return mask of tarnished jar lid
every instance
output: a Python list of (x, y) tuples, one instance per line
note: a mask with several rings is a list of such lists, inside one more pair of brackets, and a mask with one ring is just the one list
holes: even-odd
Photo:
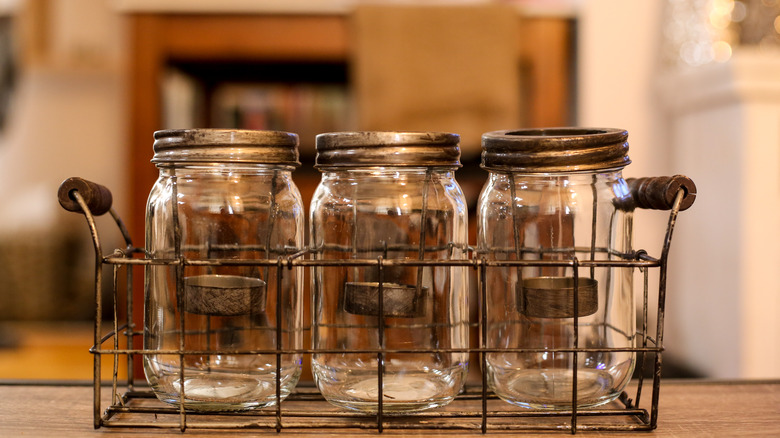
[(626, 130), (610, 128), (580, 128), (567, 127), (557, 128), (493, 131), (482, 135), (482, 157), (481, 166), (488, 170), (534, 173), (560, 173), (617, 169), (623, 168), (631, 162), (628, 156), (628, 134)]
[(365, 132), (339, 132), (319, 134), (316, 138), (316, 151), (315, 168), (339, 168), (385, 166), (400, 167), (460, 167), (459, 135), (450, 133), (430, 132), (363, 131)]
[(175, 163), (231, 163), (264, 164), (296, 167), (300, 165), (298, 147), (299, 142), (297, 134), (279, 131), (214, 129), (179, 129), (158, 131), (154, 133), (154, 156), (151, 161), (159, 166), (171, 165)]

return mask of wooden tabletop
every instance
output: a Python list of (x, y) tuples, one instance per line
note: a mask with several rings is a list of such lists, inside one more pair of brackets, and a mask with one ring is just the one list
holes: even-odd
[[(695, 380), (668, 380), (662, 382), (660, 399), (658, 428), (651, 432), (577, 432), (583, 436), (652, 436), (667, 437), (754, 436), (759, 437), (780, 436), (780, 381), (757, 381), (719, 382)], [(94, 429), (92, 425), (92, 388), (86, 385), (70, 384), (37, 384), (22, 382), (0, 382), (0, 437), (24, 436), (45, 437), (78, 437), (102, 435), (115, 437), (182, 436), (178, 429), (161, 430), (108, 428)], [(300, 436), (304, 435), (324, 437), (357, 435), (362, 436), (379, 435), (375, 430), (319, 431), (284, 430), (278, 435), (275, 430), (233, 430), (230, 434), (255, 435)], [(479, 432), (443, 431), (410, 431), (386, 430), (382, 436), (482, 436)], [(208, 436), (225, 436), (225, 431), (208, 431), (191, 429), (182, 435)], [(528, 433), (489, 431), (487, 435), (514, 436), (533, 436), (539, 433)], [(548, 432), (544, 436), (557, 435), (568, 436), (569, 432)]]

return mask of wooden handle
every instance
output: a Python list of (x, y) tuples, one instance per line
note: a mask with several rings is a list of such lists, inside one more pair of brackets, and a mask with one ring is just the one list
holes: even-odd
[(58, 199), (61, 206), (66, 210), (74, 212), (82, 212), (81, 207), (72, 195), (74, 191), (77, 191), (85, 201), (90, 212), (96, 216), (102, 215), (110, 210), (112, 203), (112, 194), (106, 187), (79, 177), (72, 177), (63, 181), (59, 187), (58, 192)]
[(686, 210), (693, 205), (696, 197), (696, 186), (691, 179), (683, 175), (676, 175), (669, 177), (660, 177), (628, 178), (626, 181), (630, 189), (633, 200), (634, 207), (638, 208), (662, 210), (668, 210), (672, 209), (678, 191), (682, 188), (685, 192), (680, 207), (680, 211)]

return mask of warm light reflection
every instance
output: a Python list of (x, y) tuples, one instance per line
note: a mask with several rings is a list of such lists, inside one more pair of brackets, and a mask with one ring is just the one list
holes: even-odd
[(729, 15), (718, 14), (713, 11), (710, 15), (710, 24), (715, 28), (720, 30), (724, 30), (728, 28), (731, 23), (731, 20)]
[(714, 0), (712, 7), (712, 13), (720, 15), (726, 15), (730, 14), (734, 10), (735, 2), (734, 0)]
[(740, 1), (735, 1), (733, 9), (731, 12), (731, 21), (738, 23), (744, 21), (747, 15), (747, 7), (744, 2)]
[(708, 47), (701, 47), (699, 51), (689, 53), (688, 55), (693, 64), (703, 64), (711, 61), (724, 62), (731, 58), (732, 52), (732, 48), (728, 41), (729, 37), (729, 29), (733, 23), (743, 20), (745, 15), (745, 6), (741, 1), (727, 0), (716, 0), (712, 3), (709, 15), (709, 24), (716, 32), (720, 37)]
[(732, 50), (731, 45), (723, 41), (716, 41), (712, 47), (714, 60), (720, 62), (724, 62), (731, 58)]

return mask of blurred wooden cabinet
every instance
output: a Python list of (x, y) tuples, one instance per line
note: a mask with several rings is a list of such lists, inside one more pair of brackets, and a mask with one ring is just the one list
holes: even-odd
[[(163, 128), (164, 111), (170, 111), (170, 102), (166, 102), (165, 79), (172, 68), (184, 70), (199, 83), (207, 106), (215, 90), (221, 81), (278, 81), (282, 75), (288, 83), (313, 81), (342, 82), (349, 89), (350, 61), (354, 42), (350, 40), (350, 16), (343, 14), (278, 14), (128, 13), (131, 48), (128, 77), (129, 82), (127, 142), (130, 176), (128, 191), (128, 226), (137, 246), (143, 244), (145, 206), (149, 191), (157, 176), (157, 169), (151, 164), (153, 132)], [(522, 120), (517, 121), (517, 127), (561, 126), (572, 124), (570, 110), (573, 21), (568, 18), (524, 17), (518, 13), (520, 23), (516, 51), (522, 103)], [(303, 166), (295, 172), (294, 178), (307, 204), (321, 176), (312, 168), (313, 155), (302, 156)], [(473, 158), (458, 173), (459, 181), (469, 199), (475, 200), (485, 176)], [(135, 275), (134, 284), (136, 295), (134, 313), (138, 319), (142, 314), (143, 275)], [(213, 127), (207, 114), (197, 122), (199, 127)]]
[[(149, 190), (158, 173), (150, 161), (152, 154), (152, 133), (161, 128), (165, 104), (161, 87), (164, 74), (173, 66), (189, 66), (194, 75), (201, 75), (207, 94), (210, 86), (221, 79), (230, 80), (252, 75), (261, 64), (265, 68), (299, 66), (304, 73), (319, 77), (328, 72), (337, 80), (348, 81), (351, 45), (348, 14), (214, 14), (148, 13), (128, 13), (131, 48), (129, 67), (129, 124), (127, 133), (131, 181), (129, 186), (130, 216), (128, 220), (132, 236), (139, 240), (144, 234), (144, 209)], [(561, 126), (571, 124), (569, 105), (571, 90), (572, 37), (573, 25), (569, 18), (524, 17), (518, 13), (521, 22), (517, 45), (517, 61), (520, 65), (524, 107), (523, 120), (517, 120), (517, 127)], [(311, 169), (310, 163), (306, 163), (295, 176), (305, 198), (309, 196), (318, 177)]]

